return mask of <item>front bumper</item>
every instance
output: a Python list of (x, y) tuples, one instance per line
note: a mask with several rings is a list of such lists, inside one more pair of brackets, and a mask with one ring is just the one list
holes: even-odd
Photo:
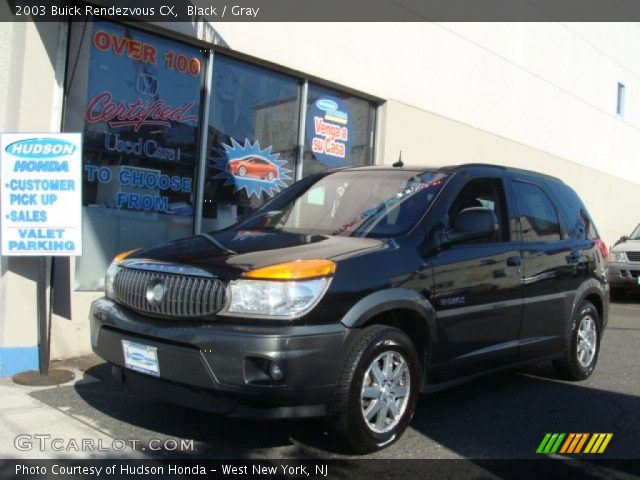
[(640, 274), (640, 263), (633, 263), (613, 262), (608, 264), (608, 275), (607, 277), (609, 282), (612, 287), (636, 288), (640, 288), (639, 280)]
[[(94, 352), (113, 365), (116, 377), (135, 389), (159, 398), (186, 406), (234, 416), (250, 417), (255, 416), (276, 418), (322, 416), (329, 396), (335, 388), (344, 357), (357, 330), (345, 328), (341, 323), (313, 326), (270, 326), (239, 324), (231, 319), (218, 322), (206, 321), (155, 319), (134, 313), (103, 297), (93, 302), (90, 313), (91, 341)], [(160, 377), (154, 377), (138, 373), (125, 368), (122, 340), (128, 340), (156, 348)], [(277, 382), (269, 378), (264, 366), (271, 361), (276, 362), (284, 373), (284, 378)]]

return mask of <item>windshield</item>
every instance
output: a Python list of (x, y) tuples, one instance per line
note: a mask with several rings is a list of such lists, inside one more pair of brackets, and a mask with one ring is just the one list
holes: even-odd
[(640, 240), (640, 226), (639, 224), (631, 234), (629, 238), (629, 239), (634, 240)]
[(448, 174), (441, 172), (418, 172), (399, 170), (350, 170), (334, 172), (320, 178), (298, 194), (284, 202), (270, 202), (239, 224), (236, 228), (267, 231), (283, 231), (301, 233), (367, 237), (387, 237), (399, 235), (413, 227), (441, 188)]

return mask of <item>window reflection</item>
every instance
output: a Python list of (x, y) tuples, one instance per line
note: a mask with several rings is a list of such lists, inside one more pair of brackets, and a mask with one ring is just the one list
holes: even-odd
[(214, 72), (208, 129), (207, 171), (205, 180), (203, 214), (203, 230), (207, 231), (222, 228), (235, 221), (238, 217), (256, 208), (294, 181), (300, 94), (300, 82), (295, 78), (217, 54), (214, 63)]

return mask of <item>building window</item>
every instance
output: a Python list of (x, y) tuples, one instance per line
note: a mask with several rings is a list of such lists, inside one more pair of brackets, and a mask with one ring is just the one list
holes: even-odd
[(256, 208), (294, 181), (297, 150), (301, 81), (297, 78), (221, 55), (216, 55), (213, 64), (213, 78), (208, 125), (207, 168), (205, 180), (202, 227), (205, 232), (225, 227), (236, 221), (239, 215)]
[(618, 81), (617, 88), (617, 101), (616, 112), (620, 117), (624, 116), (625, 110), (625, 85), (619, 82)]
[(104, 272), (112, 258), (119, 252), (190, 235), (193, 231), (197, 151), (205, 57), (200, 49), (122, 25), (97, 20), (92, 22), (72, 24), (66, 91), (64, 131), (83, 131), (83, 221), (84, 253), (76, 262), (75, 288), (83, 290), (97, 290), (103, 287)]
[[(305, 76), (289, 74), (196, 47), (139, 29), (95, 18), (71, 23), (65, 93), (64, 132), (83, 132), (83, 256), (76, 260), (75, 289), (100, 290), (104, 285), (104, 274), (111, 260), (117, 253), (192, 235), (200, 219), (203, 232), (227, 227), (302, 177), (335, 166), (372, 164), (375, 104), (351, 94), (309, 83)], [(207, 84), (207, 62), (213, 58), (211, 84)], [(194, 218), (202, 206), (202, 219)], [(301, 105), (306, 90), (308, 103)], [(306, 110), (305, 120), (299, 117)]]
[[(303, 132), (299, 132), (299, 116), (303, 78), (295, 77), (216, 53), (213, 65), (213, 82), (208, 125), (207, 168), (205, 181), (202, 226), (204, 232), (226, 227), (241, 216), (257, 208), (274, 195), (294, 181), (326, 169), (351, 165), (373, 164), (373, 140), (375, 124), (375, 105), (369, 101), (341, 91), (309, 83)], [(297, 158), (300, 150), (304, 152), (302, 158)], [(297, 144), (301, 139), (304, 145)]]

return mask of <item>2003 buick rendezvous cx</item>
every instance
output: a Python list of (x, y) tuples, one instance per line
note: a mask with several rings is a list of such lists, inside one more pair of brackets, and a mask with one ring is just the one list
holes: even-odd
[(436, 390), (489, 371), (548, 358), (571, 379), (584, 379), (594, 371), (608, 311), (608, 292), (601, 243), (586, 209), (573, 190), (555, 178), (526, 171), (485, 165), (465, 165), (434, 169), (366, 167), (327, 171), (295, 183), (247, 218), (230, 228), (118, 255), (106, 272), (106, 296), (92, 303), (91, 336), (94, 352), (111, 363), (118, 378), (142, 391), (179, 404), (235, 416), (284, 417), (325, 416), (330, 433), (352, 450), (367, 453), (392, 443), (403, 433), (414, 413), (420, 392)]

